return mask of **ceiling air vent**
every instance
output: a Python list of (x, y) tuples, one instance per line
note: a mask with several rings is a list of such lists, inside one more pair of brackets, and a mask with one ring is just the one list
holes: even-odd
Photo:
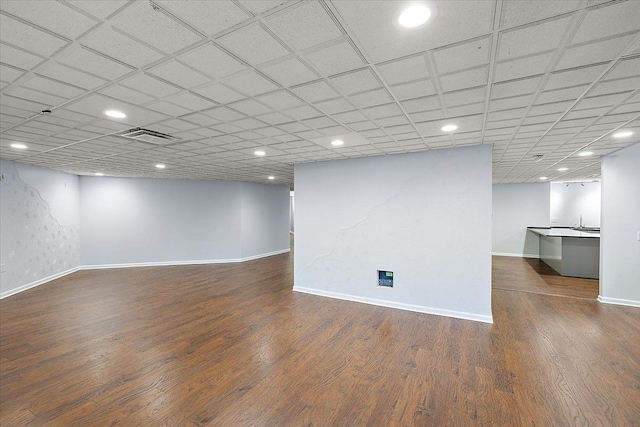
[(135, 128), (126, 131), (120, 135), (120, 136), (151, 144), (158, 145), (165, 145), (169, 143), (179, 141), (180, 139), (167, 134), (162, 133), (146, 129), (140, 128)]

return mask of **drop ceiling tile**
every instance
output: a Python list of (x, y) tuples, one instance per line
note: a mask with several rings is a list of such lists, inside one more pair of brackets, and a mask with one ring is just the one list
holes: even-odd
[(640, 76), (640, 56), (633, 58), (625, 59), (618, 61), (615, 65), (607, 74), (604, 78), (604, 80), (608, 80), (631, 77)]
[(105, 19), (114, 13), (123, 6), (128, 3), (128, 0), (112, 0), (106, 1), (84, 0), (67, 0), (67, 2), (101, 19)]
[(450, 107), (480, 102), (484, 101), (486, 93), (486, 87), (477, 87), (479, 88), (468, 89), (460, 91), (452, 92), (447, 93), (443, 94), (444, 100), (447, 106)]
[(218, 124), (220, 123), (220, 121), (212, 118), (201, 113), (194, 113), (190, 114), (184, 115), (179, 118), (197, 124), (201, 126), (208, 126)]
[(245, 98), (245, 96), (219, 83), (212, 83), (192, 89), (192, 91), (196, 93), (212, 100), (220, 104), (224, 104), (236, 101)]
[[(251, 117), (247, 117), (234, 122), (230, 123), (235, 126), (237, 126), (243, 129), (254, 129), (263, 127), (267, 124), (266, 123)], [(258, 136), (260, 135), (255, 135)]]
[(354, 105), (360, 108), (363, 108), (382, 104), (387, 103), (393, 101), (393, 99), (384, 88), (378, 89), (372, 91), (350, 96), (348, 99)]
[(543, 76), (535, 76), (533, 77), (492, 84), (491, 95), (492, 99), (504, 98), (533, 93), (535, 92)]
[(260, 1), (250, 0), (239, 0), (242, 5), (249, 10), (252, 14), (258, 15), (262, 13), (272, 9), (284, 3), (289, 0), (264, 0)]
[(260, 114), (264, 114), (273, 111), (269, 108), (260, 103), (252, 99), (243, 100), (243, 101), (236, 102), (227, 106), (248, 116), (255, 116)]
[(345, 99), (343, 98), (336, 99), (314, 103), (314, 105), (322, 111), (327, 114), (333, 114), (351, 110), (355, 107)]
[(28, 25), (15, 20), (5, 15), (0, 15), (0, 40), (34, 53), (48, 57), (66, 45), (67, 43), (64, 39), (53, 36)]
[(296, 51), (301, 51), (337, 38), (342, 36), (342, 32), (338, 28), (322, 6), (316, 1), (304, 2), (295, 7), (290, 8), (265, 21), (266, 25), (281, 39)]
[(484, 66), (478, 68), (451, 74), (439, 76), (443, 92), (453, 91), (486, 84), (488, 80), (488, 66)]
[(555, 70), (559, 70), (579, 67), (612, 60), (618, 56), (622, 51), (633, 39), (636, 35), (630, 35), (602, 41), (567, 48), (562, 55), (561, 59)]
[(606, 65), (598, 65), (593, 66), (556, 72), (552, 73), (544, 88), (545, 91), (549, 90), (562, 88), (570, 86), (592, 83), (606, 67)]
[(401, 103), (404, 109), (409, 113), (413, 113), (425, 111), (429, 111), (441, 108), (440, 102), (438, 96), (429, 96), (405, 101)]
[(479, 102), (477, 103), (469, 104), (453, 107), (448, 107), (447, 110), (448, 116), (459, 116), (472, 115), (477, 114), (484, 113), (485, 107), (485, 102)]
[(278, 125), (291, 122), (292, 119), (280, 113), (274, 112), (275, 113), (271, 113), (256, 117), (260, 120), (266, 123), (273, 125)]
[(174, 53), (198, 42), (203, 38), (167, 15), (161, 9), (154, 9), (154, 5), (149, 2), (139, 2), (128, 8), (125, 14), (113, 22), (114, 26), (124, 32), (136, 38), (161, 51), (169, 53)]
[(365, 114), (374, 119), (377, 119), (385, 117), (395, 116), (403, 114), (402, 110), (398, 106), (398, 105), (394, 103), (389, 104), (376, 106), (374, 107), (366, 108), (363, 110)]
[(325, 76), (329, 76), (356, 69), (363, 66), (364, 62), (354, 49), (349, 42), (345, 41), (304, 55), (308, 62)]
[(331, 78), (331, 82), (344, 94), (350, 95), (351, 94), (367, 91), (381, 87), (381, 83), (376, 77), (370, 69), (365, 69), (363, 70), (346, 74)]
[(606, 81), (599, 83), (589, 92), (588, 96), (594, 96), (604, 94), (636, 90), (640, 85), (640, 77), (635, 77), (631, 78)]
[(170, 11), (174, 15), (178, 17), (203, 33), (210, 36), (230, 28), (250, 18), (250, 16), (232, 2), (213, 1), (175, 1), (159, 0), (159, 4)]
[(107, 83), (107, 80), (96, 77), (80, 71), (78, 71), (53, 61), (50, 61), (42, 67), (38, 69), (37, 74), (61, 81), (68, 84), (81, 87), (87, 89), (94, 89)]
[(541, 92), (537, 99), (537, 104), (549, 103), (570, 100), (574, 100), (581, 96), (585, 91), (588, 85), (580, 85), (577, 86), (549, 91)]
[(623, 2), (612, 2), (599, 7), (595, 7), (590, 10), (582, 22), (578, 30), (571, 41), (573, 43), (579, 43), (603, 38), (631, 31), (635, 31), (638, 29), (637, 18), (640, 14), (640, 2), (634, 1)]
[(611, 107), (620, 103), (624, 101), (629, 95), (628, 91), (627, 93), (622, 93), (606, 95), (584, 98), (578, 103), (574, 109), (578, 110), (595, 108), (602, 107)]
[(183, 91), (176, 94), (166, 97), (165, 100), (172, 103), (182, 107), (190, 110), (190, 112), (202, 110), (214, 107), (216, 104), (206, 99), (196, 95), (188, 91)]
[[(172, 118), (173, 119), (166, 120), (160, 123), (162, 125), (170, 126), (171, 127), (179, 130), (186, 131), (196, 128), (198, 126), (186, 121), (178, 119)], [(154, 128), (159, 125), (158, 124), (154, 124)]]
[(487, 64), (489, 61), (490, 55), (491, 39), (488, 37), (436, 50), (432, 53), (437, 69), (438, 73), (447, 73), (477, 66)]
[(75, 102), (65, 105), (64, 109), (91, 115), (100, 118), (104, 117), (103, 112), (112, 109), (124, 112), (127, 116), (125, 119), (113, 120), (117, 124), (128, 124), (134, 126), (143, 126), (169, 118), (165, 115), (157, 113), (145, 108), (140, 107), (97, 94), (93, 94)]
[(28, 71), (45, 60), (43, 58), (5, 44), (0, 44), (0, 62)]
[(220, 121), (226, 122), (235, 120), (245, 117), (242, 114), (228, 108), (224, 107), (220, 107), (205, 111), (202, 113)]
[(7, 82), (12, 82), (20, 77), (25, 74), (25, 71), (4, 65), (0, 63), (0, 80)]
[(207, 75), (218, 78), (222, 78), (246, 69), (243, 64), (228, 54), (212, 44), (206, 44), (190, 51), (180, 56), (179, 60), (199, 71)]
[(108, 56), (116, 59), (136, 68), (141, 68), (164, 57), (162, 54), (138, 42), (115, 30), (111, 27), (103, 27), (103, 28), (82, 39), (81, 44)]
[(301, 100), (284, 90), (274, 92), (257, 97), (257, 100), (277, 110), (280, 110), (303, 104)]
[(507, 120), (517, 118), (522, 118), (526, 112), (526, 108), (521, 108), (492, 112), (487, 113), (487, 121), (496, 121)]
[(26, 100), (31, 101), (39, 105), (38, 109), (33, 111), (40, 111), (44, 109), (49, 109), (66, 101), (68, 99), (57, 96), (36, 91), (23, 87), (15, 87), (10, 90), (9, 94), (15, 97), (22, 98)]
[(350, 124), (349, 123), (359, 122), (367, 120), (367, 117), (361, 112), (357, 110), (345, 112), (336, 114), (335, 113), (332, 117), (342, 123)]
[(437, 4), (437, 17), (427, 24), (409, 31), (396, 25), (397, 16), (404, 5), (399, 2), (373, 1), (360, 2), (355, 1), (333, 3), (340, 14), (349, 24), (350, 33), (354, 34), (370, 58), (376, 63), (451, 44), (483, 35), (491, 31), (493, 23), (493, 2), (442, 2)]
[(147, 72), (163, 79), (172, 84), (188, 89), (203, 84), (208, 83), (210, 79), (201, 74), (174, 60), (171, 60), (150, 68)]
[(164, 97), (179, 92), (181, 89), (163, 82), (153, 77), (141, 73), (125, 79), (121, 83), (122, 85), (154, 97)]
[(516, 79), (545, 73), (549, 63), (554, 54), (551, 53), (546, 54), (506, 61), (501, 62), (496, 64), (494, 74), (494, 81), (497, 82)]
[(275, 90), (279, 87), (253, 71), (251, 71), (224, 78), (224, 83), (237, 91), (247, 96), (254, 96)]
[(403, 115), (388, 117), (377, 119), (375, 119), (375, 123), (386, 130), (390, 135), (396, 135), (410, 132), (414, 130), (412, 126), (409, 124), (409, 120)]
[(180, 116), (187, 114), (191, 112), (191, 110), (186, 108), (180, 107), (176, 105), (162, 100), (159, 100), (146, 104), (145, 107), (164, 114), (175, 117)]
[(531, 103), (532, 99), (532, 95), (523, 95), (509, 98), (505, 98), (497, 100), (492, 99), (489, 103), (489, 111), (494, 111), (527, 106)]
[(311, 70), (298, 59), (296, 58), (292, 58), (287, 60), (263, 67), (262, 71), (270, 77), (285, 87), (289, 87), (319, 79), (319, 76)]
[(293, 88), (292, 91), (297, 95), (308, 102), (312, 103), (329, 99), (335, 98), (340, 96), (336, 91), (331, 88), (325, 81), (319, 81), (313, 83)]
[(37, 76), (33, 76), (27, 79), (20, 85), (23, 87), (47, 93), (67, 99), (71, 99), (86, 93), (86, 91), (66, 84), (60, 83), (50, 79)]
[(142, 93), (117, 84), (114, 84), (106, 88), (100, 90), (99, 92), (105, 95), (128, 102), (134, 104), (138, 105), (153, 101), (154, 98)]
[(562, 18), (549, 20), (524, 27), (521, 27), (500, 33), (497, 56), (498, 60), (512, 59), (517, 57), (539, 53), (557, 48), (563, 36), (567, 31), (571, 22), (571, 16), (567, 16)]
[(303, 122), (305, 125), (315, 129), (330, 127), (334, 126), (338, 126), (339, 124), (330, 118), (325, 116), (321, 116), (323, 117), (319, 117), (303, 120)]
[(435, 93), (435, 91), (432, 80), (426, 80), (392, 86), (390, 89), (397, 99), (402, 101), (413, 98), (426, 96), (431, 95)]
[(289, 51), (258, 24), (257, 23), (240, 28), (217, 39), (219, 43), (233, 53), (237, 55), (245, 61), (254, 65), (260, 64), (269, 61), (288, 55)]
[(294, 107), (294, 108), (282, 111), (282, 113), (296, 120), (302, 120), (314, 117), (317, 117), (323, 114), (311, 106), (305, 105)]
[(429, 73), (426, 62), (426, 57), (423, 55), (416, 56), (379, 64), (376, 67), (387, 83), (393, 85), (417, 80), (421, 80), (429, 77)]
[(561, 1), (553, 0), (537, 0), (535, 1), (510, 1), (503, 4), (501, 20), (501, 28), (510, 27), (540, 20), (573, 11), (584, 5), (584, 0), (565, 0)]
[(134, 70), (133, 69), (83, 48), (77, 46), (73, 46), (65, 51), (57, 57), (58, 62), (62, 63), (77, 69), (103, 78), (109, 80), (114, 80)]

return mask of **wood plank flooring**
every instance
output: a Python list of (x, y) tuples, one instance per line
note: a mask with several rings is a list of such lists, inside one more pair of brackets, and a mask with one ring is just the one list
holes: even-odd
[[(4, 426), (323, 426), (640, 426), (640, 309), (600, 304), (590, 298), (571, 298), (535, 293), (542, 284), (520, 259), (494, 259), (493, 325), (384, 308), (292, 292), (292, 254), (285, 254), (240, 264), (188, 266), (82, 271), (0, 301), (0, 424)], [(571, 288), (563, 278), (555, 277), (554, 281)]]

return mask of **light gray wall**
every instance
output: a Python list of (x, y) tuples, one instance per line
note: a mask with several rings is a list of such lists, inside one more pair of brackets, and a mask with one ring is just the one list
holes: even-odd
[(5, 271), (0, 274), (0, 297), (4, 297), (44, 282), (78, 267), (80, 247), (79, 240), (80, 223), (79, 216), (79, 181), (77, 176), (0, 159), (0, 173), (4, 175), (4, 180), (0, 182), (0, 257)]
[[(296, 229), (295, 275), (294, 290), (417, 311), (491, 322), (491, 145), (483, 145), (465, 148), (440, 150), (416, 153), (295, 165)], [(395, 288), (378, 287), (377, 274), (378, 269), (394, 271)]]
[(640, 306), (640, 217), (640, 143), (631, 146), (602, 158), (602, 217), (600, 247), (600, 300), (606, 302)]
[(601, 182), (567, 183), (551, 183), (551, 193), (550, 216), (551, 226), (566, 227), (576, 227), (580, 225), (580, 216), (582, 216), (582, 225), (590, 227), (600, 227), (601, 195)]
[(494, 255), (535, 257), (539, 257), (539, 238), (534, 234), (527, 231), (527, 227), (549, 227), (550, 189), (549, 183), (525, 183), (523, 184), (505, 184), (493, 185), (492, 251)]
[(267, 254), (284, 250), (290, 247), (289, 234), (289, 188), (287, 187), (250, 183), (241, 183), (241, 199), (242, 219), (241, 223), (242, 245), (242, 258), (249, 258), (259, 255)]

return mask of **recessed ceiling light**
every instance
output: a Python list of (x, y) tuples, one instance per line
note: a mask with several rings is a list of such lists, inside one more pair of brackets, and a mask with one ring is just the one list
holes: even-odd
[(545, 176), (543, 176), (538, 179), (542, 180), (546, 180), (549, 178)]
[(154, 166), (158, 169), (165, 169), (166, 167), (166, 165), (162, 164), (157, 164)]
[(106, 110), (108, 111), (104, 111), (104, 114), (109, 117), (114, 118), (120, 119), (128, 117), (126, 115), (126, 114), (120, 111), (114, 110)]
[(419, 26), (423, 24), (430, 18), (431, 14), (430, 9), (423, 5), (414, 5), (404, 10), (399, 17), (398, 21), (400, 25), (406, 28), (413, 28)]
[(336, 139), (338, 140), (334, 140), (330, 143), (334, 146), (341, 146), (345, 143), (344, 142), (343, 140)]
[(451, 124), (441, 127), (443, 128), (440, 129), (444, 132), (452, 132), (456, 130), (458, 128), (457, 125)]
[(258, 150), (254, 152), (255, 155), (261, 157), (266, 155), (265, 151), (259, 150)]
[(274, 180), (276, 178), (273, 176), (268, 176), (269, 181), (270, 180)]
[(98, 172), (93, 174), (96, 176), (102, 176), (105, 174)]
[(10, 144), (10, 147), (17, 149), (25, 149), (28, 147), (24, 144), (18, 143), (14, 143)]
[(629, 131), (621, 131), (611, 135), (615, 138), (625, 138), (630, 136), (633, 135), (633, 132)]
[(594, 154), (594, 152), (590, 151), (583, 151), (578, 154), (578, 156), (587, 157), (585, 156), (590, 156)]
[(563, 172), (568, 170), (568, 168), (566, 167), (560, 167), (562, 168), (558, 168), (557, 170)]

